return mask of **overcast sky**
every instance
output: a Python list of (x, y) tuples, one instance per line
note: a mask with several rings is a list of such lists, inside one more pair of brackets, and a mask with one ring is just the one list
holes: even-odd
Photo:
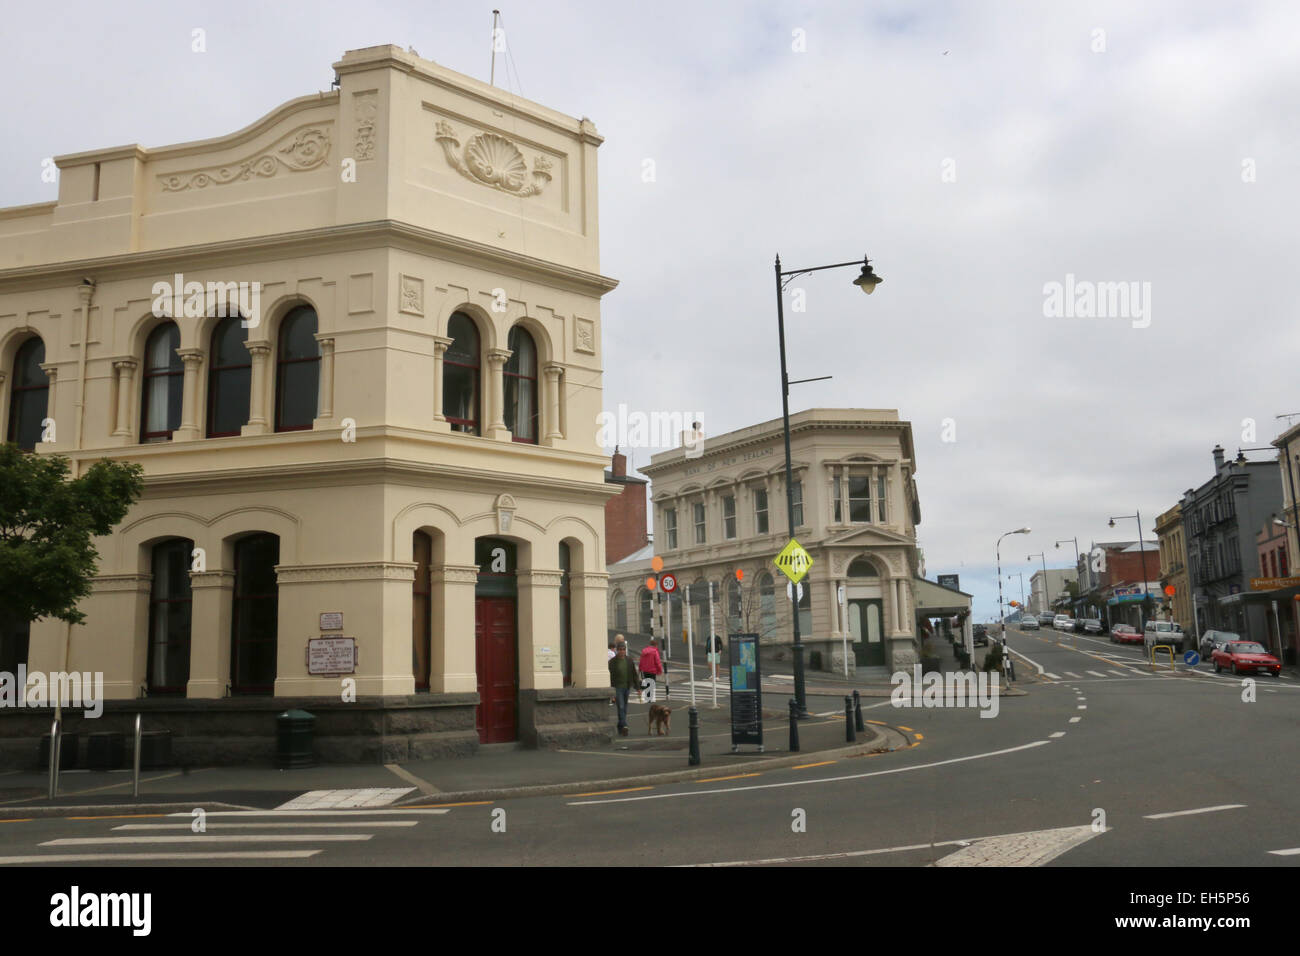
[[(895, 407), (914, 427), (923, 524), (917, 529), (930, 575), (958, 572), (981, 620), (996, 614), (995, 539), (1027, 523), (1034, 532), (1004, 541), (1003, 574), (1042, 566), (1024, 555), (1046, 550), (1050, 567), (1071, 563), (1053, 541), (1135, 538), (1135, 521), (1110, 531), (1106, 518), (1141, 511), (1147, 533), (1184, 490), (1211, 477), (1211, 448), (1266, 445), (1279, 430), (1276, 414), (1300, 411), (1300, 327), (1295, 279), (1300, 188), (1300, 3), (1267, 3), (627, 3), (500, 0), (510, 58), (497, 60), (497, 84), (573, 116), (590, 116), (606, 139), (600, 154), (602, 271), (622, 284), (603, 301), (605, 408), (700, 412), (710, 435), (781, 415), (772, 256), (795, 268), (870, 256), (884, 282), (870, 299), (851, 286), (852, 269), (800, 279), (807, 311), (787, 314), (791, 377), (834, 376), (831, 381), (793, 386), (792, 411), (812, 406)], [(53, 200), (57, 188), (39, 181), (43, 157), (134, 142), (153, 147), (234, 132), (290, 98), (330, 88), (332, 64), (348, 49), (390, 42), (484, 80), (489, 77), (491, 4), (420, 2), (228, 3), (11, 4), (0, 40), (0, 75), (10, 91), (0, 163), (0, 206)], [(1090, 282), (1150, 283), (1141, 316), (1046, 316), (1045, 285)], [(193, 29), (206, 31), (206, 53), (190, 52)], [(944, 419), (953, 419), (956, 441), (944, 442)]]

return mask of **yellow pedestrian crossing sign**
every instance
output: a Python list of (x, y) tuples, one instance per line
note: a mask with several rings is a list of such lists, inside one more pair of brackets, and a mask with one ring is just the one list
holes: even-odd
[(774, 560), (777, 567), (788, 577), (791, 582), (796, 584), (805, 577), (814, 561), (807, 551), (803, 549), (795, 539), (791, 539)]

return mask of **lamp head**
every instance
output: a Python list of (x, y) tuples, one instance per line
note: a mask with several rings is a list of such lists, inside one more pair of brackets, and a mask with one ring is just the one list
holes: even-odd
[(860, 274), (852, 283), (858, 286), (865, 293), (869, 295), (873, 292), (875, 288), (883, 279), (876, 275), (873, 271), (868, 258), (864, 257), (862, 270)]
[(1238, 454), (1235, 460), (1234, 459), (1234, 464), (1241, 466), (1246, 464), (1247, 460), (1245, 456), (1243, 451), (1239, 448)]
[(1108, 525), (1109, 527), (1113, 528), (1115, 527), (1115, 523), (1113, 518), (1109, 520)]

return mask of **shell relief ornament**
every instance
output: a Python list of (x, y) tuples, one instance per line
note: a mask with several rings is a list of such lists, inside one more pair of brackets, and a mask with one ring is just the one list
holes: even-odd
[(551, 179), (552, 162), (546, 156), (536, 155), (531, 173), (517, 145), (497, 133), (480, 133), (470, 138), (463, 148), (457, 135), (449, 123), (440, 120), (437, 124), (436, 139), (442, 147), (448, 163), (460, 173), (473, 181), (522, 197), (541, 194)]

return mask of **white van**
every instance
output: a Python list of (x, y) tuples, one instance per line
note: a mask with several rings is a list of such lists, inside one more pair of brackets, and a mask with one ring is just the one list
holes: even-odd
[(1184, 634), (1179, 623), (1167, 621), (1147, 620), (1144, 629), (1144, 648), (1148, 649), (1157, 645), (1169, 645), (1181, 652), (1184, 644)]

